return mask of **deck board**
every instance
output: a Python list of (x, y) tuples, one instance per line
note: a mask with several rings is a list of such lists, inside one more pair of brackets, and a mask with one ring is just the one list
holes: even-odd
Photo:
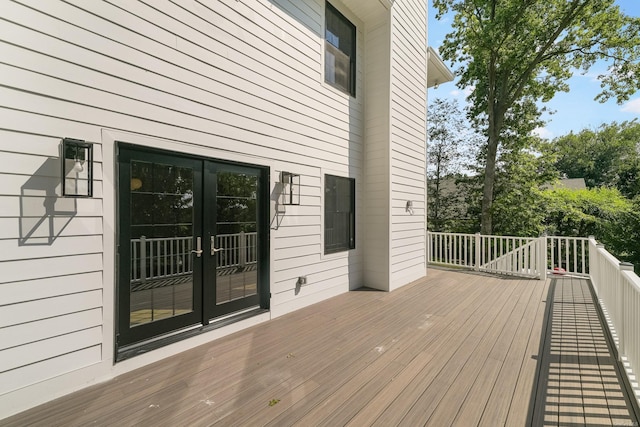
[(623, 386), (586, 279), (556, 276), (544, 281), (503, 277), (431, 268), (428, 277), (391, 293), (367, 290), (350, 292), (209, 343), (1, 421), (2, 425), (78, 426), (83, 425), (271, 425), (275, 426), (402, 425), (631, 425), (638, 422)]

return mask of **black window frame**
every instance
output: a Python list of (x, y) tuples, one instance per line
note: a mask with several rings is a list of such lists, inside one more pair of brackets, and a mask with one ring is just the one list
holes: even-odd
[[(351, 178), (325, 174), (324, 226), (324, 254), (330, 254), (337, 253), (355, 249), (356, 245), (355, 231), (356, 205), (356, 187), (355, 178)], [(340, 227), (344, 229), (344, 234), (338, 242), (331, 238), (330, 231)], [(348, 189), (348, 194), (338, 194), (338, 188), (344, 189)], [(346, 204), (338, 199), (348, 197), (348, 201)], [(342, 216), (343, 224), (336, 224), (340, 219)], [(348, 203), (348, 209), (345, 208)]]
[[(325, 41), (325, 68), (324, 79), (326, 83), (339, 90), (354, 97), (356, 96), (356, 58), (357, 54), (356, 35), (356, 26), (348, 19), (335, 7), (328, 2), (326, 2), (325, 11), (325, 33), (324, 37)], [(330, 81), (327, 78), (327, 55), (331, 49), (336, 49), (346, 56), (348, 56), (350, 61), (348, 82), (349, 87), (345, 88), (340, 85)], [(330, 19), (331, 16), (347, 26), (350, 29), (352, 54), (351, 55), (339, 47), (341, 46), (336, 46), (328, 40), (327, 35)]]

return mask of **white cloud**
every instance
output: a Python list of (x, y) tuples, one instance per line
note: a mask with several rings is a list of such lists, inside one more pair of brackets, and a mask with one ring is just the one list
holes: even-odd
[(553, 136), (553, 132), (544, 127), (537, 127), (531, 132), (534, 134), (540, 137), (541, 138), (547, 139), (551, 139)]
[(573, 72), (575, 77), (587, 79), (589, 82), (594, 83), (600, 83), (600, 76), (604, 76), (608, 73), (607, 71), (603, 72), (588, 71), (586, 72), (582, 70), (576, 69), (575, 68)]
[(465, 87), (462, 91), (457, 89), (451, 91), (449, 94), (454, 97), (459, 97), (464, 96), (465, 100), (469, 95), (471, 95), (473, 91), (475, 88), (475, 86), (468, 86), (470, 87)]
[(626, 112), (640, 114), (640, 98), (639, 98), (626, 102), (621, 108), (621, 112)]

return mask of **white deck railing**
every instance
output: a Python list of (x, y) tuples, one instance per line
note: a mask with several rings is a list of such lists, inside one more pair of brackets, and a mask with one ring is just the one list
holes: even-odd
[(149, 238), (142, 236), (138, 239), (131, 239), (131, 283), (145, 282), (149, 280), (182, 276), (191, 273), (193, 268), (191, 252), (193, 237)]
[(553, 236), (544, 236), (537, 238), (518, 238), (514, 237), (432, 232), (428, 232), (428, 263), (468, 268), (479, 271), (528, 277), (536, 277), (545, 280), (548, 274), (589, 277), (613, 338), (616, 349), (638, 400), (640, 401), (640, 352), (640, 278), (634, 273), (632, 264), (622, 263), (607, 251), (592, 237), (584, 238)]
[(479, 270), (495, 273), (513, 274), (528, 277), (539, 277), (542, 263), (540, 260), (540, 241), (537, 239), (489, 236), (480, 236), (480, 263)]
[(428, 262), (438, 264), (469, 268), (480, 271), (545, 279), (547, 271), (556, 274), (571, 274), (585, 276), (589, 275), (588, 264), (588, 238), (549, 236), (544, 236), (537, 238), (531, 238), (474, 234), (428, 232)]
[(580, 237), (543, 236), (539, 239), (546, 239), (547, 255), (547, 270), (557, 273), (564, 274), (564, 273), (585, 276), (589, 274), (588, 252), (589, 246), (589, 239)]
[[(137, 239), (131, 239), (131, 270), (130, 277), (131, 283), (143, 283), (149, 280), (167, 279), (189, 275), (193, 272), (193, 237), (147, 238), (143, 236)], [(257, 263), (257, 232), (246, 233), (226, 234), (216, 236), (216, 248), (222, 249), (217, 254), (217, 270), (236, 267), (244, 267)]]
[(539, 277), (539, 267), (541, 263), (538, 258), (538, 244), (537, 239), (512, 237), (482, 235), (478, 234), (463, 234), (428, 232), (429, 262), (471, 268), (477, 271), (485, 271), (497, 273), (523, 275), (529, 277)]
[(640, 278), (634, 273), (632, 264), (620, 262), (593, 238), (589, 238), (589, 263), (591, 267), (590, 279), (612, 336), (619, 358), (622, 362), (637, 399), (640, 401), (640, 389), (638, 376), (640, 372)]

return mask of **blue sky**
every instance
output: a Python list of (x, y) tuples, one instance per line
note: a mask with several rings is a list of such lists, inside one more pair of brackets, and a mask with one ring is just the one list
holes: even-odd
[[(628, 102), (618, 105), (614, 99), (602, 104), (593, 99), (600, 91), (600, 84), (596, 77), (606, 71), (607, 67), (605, 63), (596, 63), (585, 76), (577, 73), (569, 80), (570, 92), (560, 92), (545, 105), (556, 114), (543, 116), (547, 123), (545, 127), (537, 130), (538, 135), (547, 138), (552, 138), (567, 134), (571, 131), (577, 132), (585, 128), (597, 128), (601, 123), (620, 122), (636, 118), (640, 119), (640, 91), (632, 96)], [(429, 1), (429, 18), (428, 29), (429, 45), (437, 50), (446, 35), (450, 30), (450, 17), (446, 17), (440, 21), (435, 19), (436, 12)], [(461, 89), (456, 86), (454, 81), (429, 90), (429, 99), (442, 98), (456, 98), (464, 105), (465, 93), (468, 89)], [(625, 13), (632, 16), (640, 17), (640, 0), (616, 0), (616, 2)]]

